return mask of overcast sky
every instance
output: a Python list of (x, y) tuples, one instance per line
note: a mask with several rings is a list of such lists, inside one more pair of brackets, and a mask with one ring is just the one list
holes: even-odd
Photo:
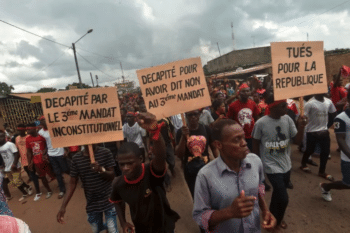
[[(43, 0), (1, 0), (0, 5), (0, 19), (39, 35), (69, 47), (90, 29), (94, 30), (76, 44), (80, 69), (83, 82), (91, 85), (90, 71), (94, 76), (98, 74), (100, 86), (113, 85), (122, 75), (119, 62), (122, 62), (126, 78), (138, 84), (135, 70), (186, 58), (201, 56), (203, 65), (219, 55), (217, 41), (222, 54), (232, 51), (233, 45), (237, 50), (253, 47), (254, 40), (256, 47), (269, 45), (270, 41), (295, 41), (306, 40), (309, 33), (309, 40), (323, 40), (326, 50), (350, 47), (349, 13), (350, 1), (340, 0), (242, 0), (231, 1), (227, 0), (103, 0), (96, 1), (90, 0)], [(32, 92), (44, 87), (62, 88), (78, 80), (72, 49), (50, 42), (0, 22), (1, 37), (0, 42), (0, 81), (14, 86), (14, 92)], [(231, 22), (233, 22), (234, 44), (232, 40)]]

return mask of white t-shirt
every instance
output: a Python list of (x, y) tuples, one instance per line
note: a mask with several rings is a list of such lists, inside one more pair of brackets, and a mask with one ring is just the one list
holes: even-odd
[(143, 128), (142, 129), (136, 121), (135, 123), (131, 128), (128, 123), (124, 124), (123, 127), (123, 134), (125, 139), (126, 137), (127, 141), (128, 142), (133, 142), (137, 144), (140, 148), (144, 148), (144, 146), (142, 138), (146, 136), (146, 132)]
[(323, 102), (316, 100), (313, 96), (305, 105), (305, 116), (307, 116), (309, 121), (305, 129), (306, 132), (316, 132), (326, 130), (328, 130), (327, 126), (328, 122), (328, 114), (336, 112), (336, 109), (334, 105), (330, 99), (326, 98), (325, 97)]
[(53, 148), (52, 145), (50, 135), (48, 130), (40, 129), (42, 130), (39, 130), (38, 134), (45, 138), (48, 151), (48, 155), (52, 157), (59, 156), (63, 156), (64, 154), (64, 148), (60, 147), (61, 148)]
[(209, 126), (212, 122), (213, 124), (214, 120), (211, 115), (211, 114), (208, 110), (204, 109), (203, 110), (199, 118), (199, 123), (203, 124), (204, 125)]
[[(5, 172), (9, 172), (11, 171), (11, 167), (13, 163), (15, 158), (14, 153), (18, 152), (18, 150), (14, 143), (10, 142), (6, 142), (5, 144), (0, 147), (0, 153), (2, 157), (5, 164)], [(17, 167), (20, 168), (20, 164), (18, 161)]]
[[(350, 109), (346, 109), (346, 110), (338, 115), (337, 116), (334, 121), (334, 130), (336, 134), (339, 133), (345, 133), (345, 140), (348, 147), (350, 148)], [(341, 160), (348, 162), (350, 162), (350, 158), (349, 158), (345, 155), (343, 151), (341, 151)]]

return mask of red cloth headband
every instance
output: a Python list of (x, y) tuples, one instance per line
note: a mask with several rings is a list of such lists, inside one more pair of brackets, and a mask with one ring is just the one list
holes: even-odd
[(268, 105), (269, 109), (270, 108), (274, 107), (281, 103), (286, 103), (286, 99), (282, 100), (276, 101)]
[(37, 127), (28, 127), (25, 129), (29, 130), (33, 129), (37, 129)]
[(239, 90), (241, 90), (245, 88), (249, 88), (249, 86), (245, 83), (244, 83), (240, 86)]
[(26, 130), (26, 128), (24, 128), (18, 127), (17, 130)]
[(127, 115), (137, 116), (137, 113), (135, 112), (127, 112)]

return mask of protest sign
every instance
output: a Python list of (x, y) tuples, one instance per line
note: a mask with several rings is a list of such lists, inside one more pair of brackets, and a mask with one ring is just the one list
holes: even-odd
[(325, 63), (323, 45), (322, 41), (311, 42), (307, 41), (305, 42), (275, 42), (271, 43), (272, 68), (273, 74), (273, 80), (274, 96), (275, 100), (279, 100), (284, 99), (298, 97), (315, 94), (326, 93), (327, 91), (327, 79), (325, 67)]
[(190, 111), (204, 107), (210, 106), (211, 102), (200, 58), (192, 58), (169, 63), (164, 65), (138, 70), (137, 75), (139, 79), (141, 89), (146, 106), (148, 112), (152, 113), (159, 119)]
[(41, 100), (45, 118), (51, 138), (53, 148), (92, 144), (104, 142), (123, 140), (122, 123), (120, 113), (117, 90), (115, 87), (103, 88), (83, 89), (46, 93), (41, 95)]

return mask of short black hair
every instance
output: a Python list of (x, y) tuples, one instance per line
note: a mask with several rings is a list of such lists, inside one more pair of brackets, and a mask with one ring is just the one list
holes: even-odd
[(224, 127), (233, 125), (238, 124), (237, 122), (231, 119), (221, 119), (221, 120), (217, 122), (212, 125), (212, 135), (214, 140), (222, 141), (222, 132), (224, 128)]
[(125, 142), (127, 143), (123, 143), (118, 151), (118, 155), (122, 154), (126, 154), (131, 153), (135, 155), (136, 157), (140, 157), (141, 156), (141, 152), (139, 147), (136, 143), (132, 142)]
[(217, 99), (212, 103), (212, 107), (215, 112), (224, 102), (224, 101), (220, 99)]
[(28, 123), (26, 127), (37, 127), (35, 123), (34, 122), (32, 123)]
[(25, 128), (26, 127), (25, 124), (21, 123), (17, 125), (17, 128)]

